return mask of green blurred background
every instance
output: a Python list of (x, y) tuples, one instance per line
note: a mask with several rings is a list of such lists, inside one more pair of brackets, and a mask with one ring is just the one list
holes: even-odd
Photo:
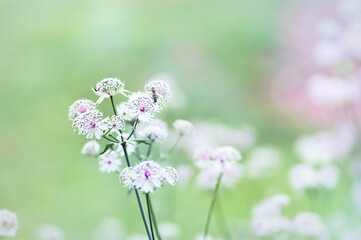
[[(89, 239), (92, 231), (103, 217), (120, 218), (126, 225), (128, 233), (144, 233), (134, 195), (128, 196), (120, 184), (116, 175), (99, 173), (96, 159), (88, 159), (79, 153), (85, 141), (83, 137), (75, 135), (67, 118), (68, 107), (79, 98), (97, 99), (89, 88), (105, 77), (118, 77), (124, 80), (131, 91), (143, 88), (144, 82), (159, 72), (166, 73), (174, 77), (179, 88), (186, 95), (187, 105), (182, 110), (169, 109), (161, 116), (169, 123), (178, 118), (189, 119), (205, 119), (232, 126), (245, 122), (250, 123), (258, 130), (258, 143), (271, 143), (284, 148), (284, 171), (268, 180), (273, 189), (266, 189), (259, 180), (241, 182), (234, 193), (225, 193), (223, 200), (226, 214), (232, 219), (244, 219), (248, 217), (252, 206), (270, 193), (291, 192), (285, 181), (286, 167), (294, 163), (290, 141), (299, 132), (291, 123), (287, 125), (268, 109), (263, 97), (264, 86), (269, 80), (264, 66), (277, 48), (279, 16), (284, 10), (285, 0), (202, 1), (152, 1), (34, 1), (1, 0), (0, 5), (0, 107), (0, 208), (6, 208), (18, 214), (20, 228), (16, 239), (32, 239), (36, 226), (42, 223), (51, 223), (63, 228), (68, 239)], [(182, 227), (182, 239), (190, 239), (202, 232), (206, 213), (210, 200), (209, 195), (189, 186), (181, 189), (166, 187), (157, 191), (153, 199), (160, 221), (174, 221)], [(190, 157), (181, 149), (177, 149), (174, 161), (190, 161)], [(295, 209), (303, 204), (295, 201)], [(217, 228), (212, 228), (211, 233), (217, 233)], [(178, 207), (172, 206), (175, 198)]]

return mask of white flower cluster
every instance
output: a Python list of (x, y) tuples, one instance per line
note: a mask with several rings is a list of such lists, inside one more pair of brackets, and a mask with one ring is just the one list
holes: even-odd
[(222, 173), (222, 185), (228, 187), (232, 187), (239, 180), (242, 175), (243, 171), (243, 166), (236, 161), (241, 160), (241, 155), (238, 150), (230, 146), (225, 146), (214, 149), (208, 146), (204, 146), (199, 148), (194, 152), (193, 157), (195, 159), (195, 163), (201, 170), (197, 178), (197, 182), (199, 186), (207, 189), (211, 189), (215, 187), (218, 178)]
[(97, 83), (96, 88), (92, 88), (93, 92), (100, 97), (97, 102), (97, 104), (100, 104), (104, 99), (105, 98), (109, 98), (118, 94), (123, 94), (124, 96), (126, 91), (125, 88), (125, 83), (120, 80), (116, 78), (107, 78)]
[(298, 237), (305, 237), (316, 240), (327, 239), (328, 235), (325, 225), (321, 219), (317, 214), (309, 212), (300, 212), (292, 220), (282, 215), (282, 209), (290, 204), (290, 196), (283, 194), (279, 194), (264, 200), (253, 208), (252, 213), (252, 219), (251, 224), (253, 231), (257, 237), (262, 237), (272, 239), (298, 239)]
[(0, 212), (0, 237), (10, 237), (15, 236), (19, 226), (18, 227), (18, 222), (17, 215), (11, 212), (6, 209), (1, 209)]
[(176, 120), (173, 124), (173, 126), (176, 132), (181, 136), (190, 135), (192, 134), (194, 129), (193, 124), (188, 121), (180, 119), (178, 120)]
[(167, 124), (164, 122), (158, 119), (154, 119), (146, 126), (139, 130), (137, 136), (138, 136), (142, 139), (150, 141), (151, 143), (156, 142), (160, 142), (164, 141), (167, 137), (168, 135), (167, 128)]
[(170, 167), (164, 167), (155, 162), (151, 160), (141, 162), (135, 166), (126, 168), (120, 173), (119, 180), (123, 183), (125, 187), (133, 187), (140, 190), (145, 193), (153, 193), (156, 189), (161, 187), (163, 182), (166, 181), (171, 185), (175, 185), (178, 180), (178, 176), (177, 172), (174, 168)]

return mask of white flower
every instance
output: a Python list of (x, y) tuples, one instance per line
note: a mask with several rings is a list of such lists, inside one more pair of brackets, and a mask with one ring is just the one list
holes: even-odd
[(75, 118), (81, 114), (89, 111), (96, 110), (96, 105), (92, 101), (85, 99), (81, 99), (76, 101), (69, 107), (69, 113), (68, 115), (70, 120), (74, 120)]
[(6, 209), (1, 209), (0, 212), (0, 236), (6, 237), (10, 237), (15, 236), (16, 233), (18, 228), (18, 222), (17, 215), (11, 212)]
[(117, 94), (121, 94), (125, 95), (126, 90), (125, 89), (125, 83), (120, 80), (116, 78), (107, 78), (97, 83), (96, 88), (92, 89), (94, 93), (100, 97), (96, 103), (99, 104), (105, 99), (103, 98), (108, 98)]
[(108, 218), (101, 220), (101, 221), (93, 233), (91, 239), (96, 240), (101, 240), (99, 239), (106, 240), (116, 240), (123, 239), (124, 233), (124, 228), (123, 224), (120, 220), (113, 218)]
[(182, 184), (186, 184), (192, 175), (192, 170), (189, 166), (185, 165), (180, 165), (182, 166), (178, 166), (176, 170), (177, 170), (179, 177), (179, 183)]
[(305, 164), (299, 164), (294, 166), (293, 166), (289, 172), (289, 183), (291, 187), (295, 190), (303, 191), (304, 189), (309, 188), (313, 188), (317, 186), (318, 185), (317, 174), (313, 167)]
[(328, 66), (337, 64), (346, 59), (345, 52), (341, 45), (339, 43), (335, 41), (325, 40), (321, 40), (315, 45), (314, 52), (315, 58), (318, 64), (322, 66)]
[(153, 143), (154, 142), (160, 142), (164, 141), (167, 137), (168, 135), (167, 128), (167, 124), (161, 120), (155, 119), (148, 124), (150, 125), (145, 126), (143, 129), (139, 130), (139, 137), (143, 139), (146, 139)]
[(195, 158), (195, 163), (197, 166), (202, 168), (203, 167), (207, 166), (209, 163), (209, 162), (214, 160), (214, 149), (208, 146), (201, 146), (196, 149), (193, 155), (194, 160)]
[(122, 102), (124, 103), (120, 103), (117, 107), (117, 112), (119, 116), (126, 121), (132, 121), (137, 116), (137, 112), (134, 112), (136, 111), (130, 109), (129, 104), (126, 102)]
[(98, 142), (96, 141), (88, 141), (83, 147), (81, 151), (82, 154), (86, 156), (92, 157), (97, 156), (100, 150), (100, 146)]
[(97, 140), (99, 140), (102, 136), (104, 131), (108, 130), (109, 127), (107, 121), (109, 121), (109, 119), (103, 119), (102, 121), (103, 114), (97, 111), (89, 111), (80, 115), (74, 119), (73, 126), (72, 126), (75, 132), (76, 131), (81, 135), (86, 135), (86, 139), (91, 139), (94, 135)]
[(99, 156), (98, 161), (99, 159), (99, 169), (101, 172), (112, 173), (110, 172), (115, 172), (120, 170), (121, 161), (118, 156), (118, 154), (114, 151), (108, 151), (103, 154)]
[(154, 113), (158, 112), (161, 109), (155, 105), (150, 97), (147, 93), (141, 92), (137, 92), (130, 95), (128, 103), (131, 110), (134, 111), (140, 122), (148, 122), (154, 117)]
[(246, 164), (247, 173), (250, 178), (254, 178), (265, 177), (270, 176), (275, 173), (280, 163), (280, 158), (279, 153), (276, 149), (268, 147), (261, 147), (255, 149), (251, 152), (248, 160)]
[(303, 236), (310, 237), (312, 237), (316, 239), (323, 239), (327, 238), (328, 233), (327, 232), (326, 227), (319, 215), (309, 212), (301, 212), (296, 215), (293, 221), (293, 224), (295, 232)]
[(119, 116), (113, 115), (110, 120), (109, 123), (110, 127), (117, 130), (124, 130), (125, 128), (125, 123), (123, 119)]
[(272, 237), (269, 239), (288, 239), (290, 233), (292, 229), (292, 224), (288, 218), (281, 216), (274, 216), (276, 217), (266, 218), (268, 217), (262, 218), (254, 218), (251, 222), (252, 228), (255, 234), (260, 237)]
[(65, 238), (65, 236), (64, 231), (57, 226), (49, 224), (44, 224), (40, 226), (39, 226), (36, 231), (37, 239), (40, 240), (64, 240)]
[(153, 100), (154, 103), (158, 103), (160, 99), (160, 101), (170, 101), (168, 100), (172, 97), (172, 93), (169, 84), (164, 81), (156, 79), (152, 79), (154, 80), (150, 80), (145, 86), (145, 91), (149, 93), (149, 94)]
[(119, 178), (121, 182), (125, 184), (125, 187), (132, 186), (140, 190), (145, 193), (151, 193), (158, 188), (162, 187), (162, 182), (165, 180), (172, 185), (176, 183), (178, 179), (178, 174), (177, 176), (176, 170), (170, 167), (163, 167), (153, 161), (149, 160), (150, 161), (145, 161), (141, 162), (133, 168), (131, 167), (125, 168), (120, 174)]
[(170, 222), (160, 222), (158, 228), (159, 226), (159, 231), (162, 238), (167, 239), (178, 239), (180, 235), (180, 229), (178, 225), (174, 223)]
[(234, 162), (239, 160), (242, 158), (240, 152), (236, 149), (234, 147), (228, 146), (223, 146), (218, 148), (217, 148), (214, 153), (214, 156), (215, 160), (221, 162), (221, 163), (226, 162)]
[(325, 188), (330, 190), (335, 188), (338, 182), (339, 178), (339, 172), (338, 168), (332, 165), (330, 165), (324, 167), (318, 171), (317, 176), (319, 185), (323, 186)]
[(173, 126), (178, 134), (182, 136), (187, 135), (191, 135), (194, 129), (193, 124), (188, 121), (179, 119), (180, 120), (176, 120), (173, 124)]

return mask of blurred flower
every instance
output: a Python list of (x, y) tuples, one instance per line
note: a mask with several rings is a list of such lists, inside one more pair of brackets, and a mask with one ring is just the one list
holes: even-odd
[(270, 176), (275, 173), (280, 163), (280, 158), (279, 153), (276, 149), (269, 147), (260, 147), (255, 149), (250, 153), (250, 154), (249, 158), (245, 165), (247, 173), (247, 174), (250, 178), (254, 178), (265, 177)]
[(192, 175), (192, 170), (189, 166), (185, 165), (180, 165), (182, 166), (178, 166), (176, 169), (178, 173), (179, 179), (179, 184), (186, 184), (189, 180)]
[(85, 99), (81, 99), (76, 101), (69, 107), (69, 113), (68, 115), (70, 120), (72, 120), (72, 121), (81, 114), (89, 111), (96, 110), (96, 105), (92, 101)]
[(126, 90), (125, 89), (125, 83), (120, 80), (116, 78), (107, 78), (97, 83), (96, 88), (92, 88), (93, 92), (100, 97), (96, 103), (99, 104), (105, 99), (103, 98), (108, 98), (115, 95), (120, 94), (126, 95), (125, 94)]
[(40, 226), (36, 229), (36, 235), (38, 240), (64, 240), (65, 238), (65, 234), (63, 230), (57, 226), (49, 224), (45, 224)]
[(83, 147), (81, 151), (82, 154), (86, 156), (93, 157), (97, 156), (100, 150), (100, 146), (98, 142), (96, 141), (88, 141)]
[(282, 211), (284, 207), (289, 205), (291, 200), (289, 196), (285, 194), (278, 194), (274, 196), (269, 198), (265, 199), (257, 205), (252, 209), (252, 216), (255, 217), (273, 217), (282, 215)]
[(330, 165), (322, 168), (318, 171), (317, 176), (319, 185), (320, 185), (329, 190), (334, 189), (338, 183), (339, 179), (339, 172), (338, 168), (332, 165)]
[(16, 233), (19, 227), (18, 224), (17, 214), (11, 212), (6, 209), (1, 209), (0, 212), (0, 237), (10, 237), (15, 236)]
[(175, 239), (179, 239), (180, 233), (181, 231), (178, 225), (174, 223), (170, 222), (160, 222), (158, 228), (159, 226), (159, 230), (161, 237), (168, 240)]
[(130, 95), (128, 103), (129, 103), (129, 108), (133, 111), (134, 111), (140, 122), (149, 122), (153, 117), (155, 112), (157, 112), (161, 109), (155, 105), (154, 105), (152, 100), (147, 93), (141, 92), (137, 92)]
[(310, 237), (319, 240), (324, 239), (328, 239), (328, 233), (326, 229), (326, 227), (319, 215), (309, 212), (302, 212), (297, 214), (293, 220), (294, 231), (300, 235), (307, 237)]
[(120, 220), (113, 218), (106, 218), (101, 221), (94, 231), (92, 235), (92, 239), (95, 240), (118, 240), (123, 238), (124, 234), (124, 228), (123, 224)]
[(212, 161), (214, 157), (214, 149), (208, 146), (202, 146), (198, 148), (194, 151), (193, 157), (195, 160), (195, 164), (199, 167), (203, 167), (207, 165), (209, 161)]
[(221, 163), (228, 162), (234, 162), (242, 159), (240, 152), (238, 150), (231, 146), (221, 146), (223, 147), (219, 147), (216, 149), (215, 150), (213, 158)]
[(102, 119), (103, 115), (102, 113), (92, 110), (94, 111), (89, 111), (82, 114), (75, 118), (72, 126), (74, 130), (78, 132), (78, 134), (82, 135), (86, 135), (86, 139), (91, 139), (94, 135), (97, 140), (99, 140), (102, 136), (104, 131), (108, 130), (109, 126), (108, 127), (107, 121), (109, 121), (109, 119)]
[(160, 102), (165, 101), (169, 101), (172, 96), (172, 93), (170, 87), (168, 83), (162, 80), (154, 79), (153, 79), (146, 83), (145, 87), (145, 91), (148, 92), (153, 100), (153, 103), (158, 103), (160, 99)]
[(102, 172), (110, 173), (115, 172), (120, 170), (121, 161), (118, 156), (118, 154), (114, 151), (108, 151), (98, 157), (99, 163), (99, 170)]
[(173, 126), (178, 134), (181, 136), (187, 135), (191, 135), (194, 129), (193, 124), (188, 121), (179, 119), (173, 123)]
[(169, 184), (174, 185), (178, 180), (178, 175), (175, 169), (168, 167), (163, 167), (153, 161), (149, 160), (150, 161), (145, 161), (141, 162), (134, 167), (130, 167), (126, 168), (121, 172), (119, 177), (120, 181), (126, 186), (132, 186), (140, 190), (145, 193), (151, 193), (158, 188), (162, 187), (162, 183), (165, 179)]
[(322, 66), (328, 66), (335, 65), (345, 60), (346, 59), (346, 55), (344, 49), (337, 42), (328, 40), (321, 40), (315, 45), (314, 52), (315, 58), (318, 64)]
[(137, 116), (137, 112), (131, 109), (130, 108), (128, 103), (126, 102), (122, 102), (124, 103), (120, 103), (117, 107), (117, 112), (120, 117), (126, 121), (132, 121)]
[(158, 119), (154, 119), (146, 126), (139, 130), (138, 131), (138, 137), (143, 138), (141, 139), (146, 139), (153, 143), (154, 142), (160, 142), (164, 141), (167, 137), (168, 135), (167, 128), (167, 124), (164, 122)]
[(339, 11), (342, 17), (343, 17), (347, 20), (357, 20), (359, 17), (360, 19), (361, 9), (361, 5), (360, 1), (356, 0), (342, 0), (340, 1), (339, 2)]

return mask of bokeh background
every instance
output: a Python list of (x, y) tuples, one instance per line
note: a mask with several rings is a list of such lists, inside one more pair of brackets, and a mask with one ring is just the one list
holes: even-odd
[[(349, 173), (350, 163), (357, 150), (347, 152), (338, 163), (340, 178), (337, 187), (319, 199), (322, 209), (310, 209), (309, 199), (299, 197), (289, 186), (287, 175), (289, 168), (301, 160), (294, 151), (294, 142), (301, 135), (332, 128), (340, 119), (342, 108), (320, 106), (313, 104), (307, 96), (304, 85), (310, 75), (319, 69), (313, 57), (313, 46), (317, 38), (317, 23), (325, 18), (336, 17), (337, 1), (325, 0), (294, 1), (278, 0), (208, 1), (114, 1), (40, 1), (1, 0), (0, 5), (0, 191), (0, 208), (6, 208), (18, 214), (20, 228), (15, 239), (35, 239), (34, 230), (41, 224), (48, 223), (56, 225), (63, 229), (68, 239), (89, 239), (101, 220), (109, 217), (122, 220), (127, 235), (144, 232), (136, 203), (133, 195), (128, 196), (115, 175), (99, 173), (97, 161), (79, 154), (86, 139), (75, 134), (67, 117), (68, 107), (76, 100), (82, 98), (97, 99), (90, 89), (101, 79), (107, 77), (118, 77), (125, 81), (128, 89), (134, 91), (143, 89), (144, 83), (156, 74), (165, 74), (171, 78), (178, 96), (177, 101), (158, 117), (170, 123), (179, 118), (190, 120), (199, 126), (206, 123), (233, 129), (248, 129), (252, 134), (252, 143), (239, 147), (246, 162), (249, 151), (258, 146), (270, 145), (280, 152), (281, 163), (276, 173), (266, 179), (242, 179), (232, 191), (225, 190), (221, 196), (225, 214), (229, 219), (229, 225), (241, 235), (250, 236), (249, 223), (252, 207), (263, 199), (278, 193), (287, 193), (293, 198), (285, 214), (291, 217), (301, 211), (316, 211), (326, 220), (334, 212), (341, 212), (349, 222), (358, 223), (360, 219), (350, 195), (353, 178)], [(172, 188), (168, 186), (158, 191), (153, 200), (159, 220), (176, 222), (182, 230), (180, 239), (192, 239), (203, 231), (205, 217), (210, 201), (210, 194), (194, 186), (192, 178), (188, 184)], [(185, 164), (192, 166), (191, 154), (184, 141), (182, 146), (175, 151), (172, 160), (176, 165)], [(210, 233), (216, 237), (221, 233), (214, 222)], [(110, 105), (103, 104), (105, 112), (111, 114)], [(223, 138), (232, 138), (231, 130)]]

